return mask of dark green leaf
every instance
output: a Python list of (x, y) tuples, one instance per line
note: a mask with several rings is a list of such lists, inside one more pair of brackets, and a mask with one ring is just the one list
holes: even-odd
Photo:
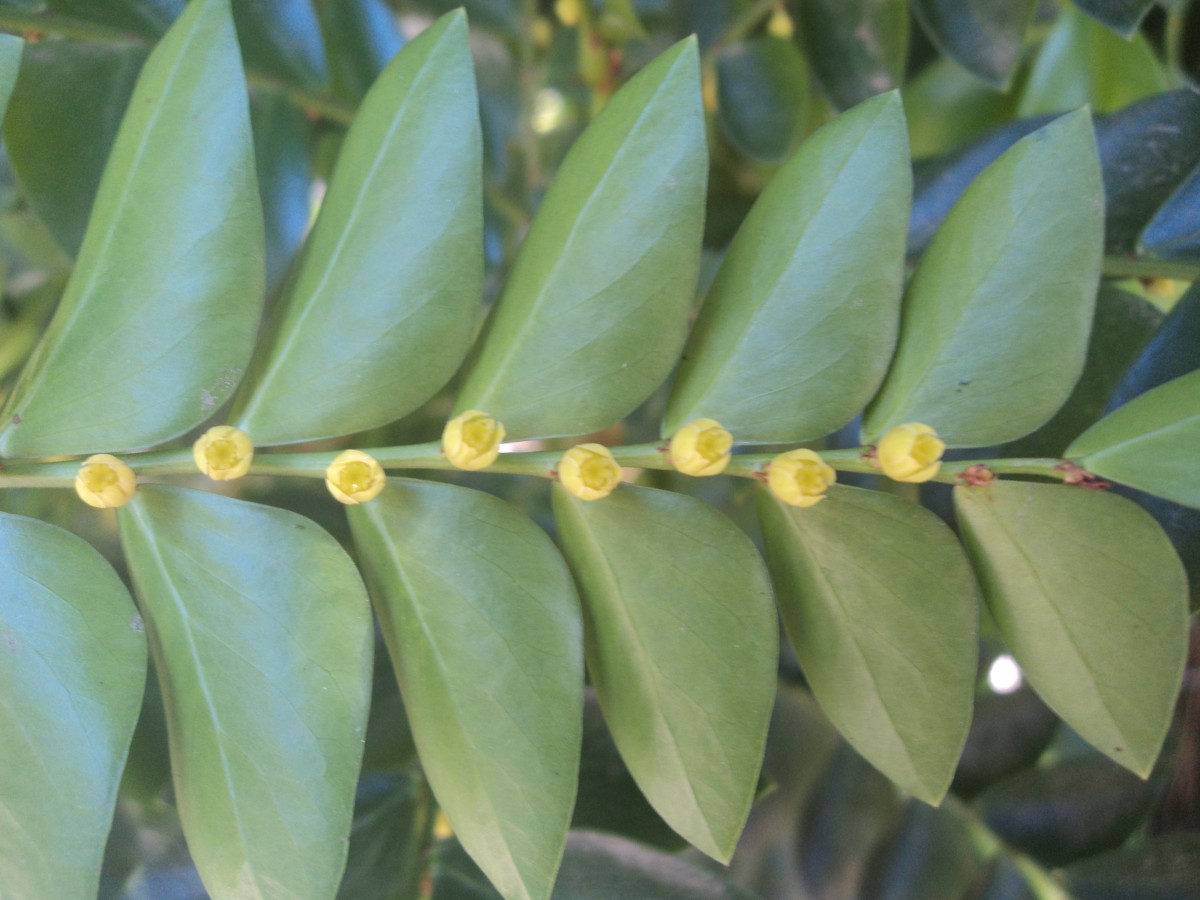
[(847, 109), (875, 95), (898, 87), (901, 83), (908, 47), (909, 29), (908, 0), (793, 0), (798, 9), (800, 33), (803, 48), (817, 80), (836, 109)]
[(191, 853), (210, 893), (217, 895), (332, 897), (342, 875), (369, 700), (372, 642), (370, 607), (355, 567), (341, 547), (318, 526), (294, 513), (207, 493), (155, 486), (142, 488), (118, 514), (122, 543), (147, 627), (166, 707), (176, 797)]
[(520, 33), (521, 19), (517, 0), (418, 0), (417, 4), (436, 14), (443, 14), (458, 8), (464, 9), (473, 25), (493, 30), (508, 36), (515, 36)]
[(1157, 257), (1169, 259), (1200, 259), (1200, 168), (1196, 168), (1178, 187), (1154, 215), (1143, 231), (1138, 243), (1141, 251)]
[(392, 478), (381, 497), (347, 510), (398, 678), (422, 764), (439, 803), (467, 849), (507, 898), (544, 898), (549, 896), (561, 857), (575, 795), (580, 746), (583, 675), (581, 614), (567, 568), (547, 536), (514, 508), (490, 495), (446, 484)]
[(606, 427), (634, 409), (660, 384), (677, 360), (684, 340), (699, 267), (707, 161), (696, 42), (689, 38), (655, 59), (613, 97), (571, 149), (541, 207), (487, 327), (480, 352), (469, 370), (455, 409), (481, 409), (503, 422), (511, 438), (587, 433)]
[(28, 201), (60, 245), (71, 257), (79, 254), (88, 219), (105, 164), (147, 51), (139, 44), (107, 44), (66, 41), (42, 41), (27, 49), (4, 129), (4, 138), (10, 160)]
[(1062, 406), (1082, 371), (1102, 258), (1103, 218), (1102, 188), (1090, 117), (1085, 109), (1063, 117), (1018, 142), (986, 170), (961, 197), (925, 253), (907, 289), (898, 349), (882, 389), (866, 413), (862, 433), (873, 441), (897, 424), (916, 421), (932, 425), (949, 446), (984, 446), (1021, 437), (1044, 423)]
[(183, 10), (186, 0), (44, 0), (50, 10), (155, 39), (164, 33)]
[(715, 418), (741, 441), (770, 443), (809, 440), (831, 433), (849, 422), (873, 396), (884, 375), (895, 342), (904, 265), (904, 231), (911, 193), (906, 131), (898, 95), (894, 93), (868, 101), (838, 117), (812, 137), (774, 177), (738, 233), (709, 292), (678, 373), (662, 430), (668, 435), (695, 418)]
[(1031, 20), (1036, 6), (1036, 0), (921, 0), (915, 0), (913, 11), (939, 49), (976, 76), (1000, 89), (1007, 90), (1021, 55), (1025, 31)]
[(738, 42), (723, 49), (717, 57), (718, 120), (725, 135), (741, 153), (759, 160), (777, 162), (785, 158), (800, 139), (808, 102), (807, 68), (795, 45), (786, 39), (768, 36)]
[(455, 12), (425, 31), (393, 61), (368, 94), (341, 151), (331, 185), (287, 295), (274, 318), (230, 417), (262, 446), (351, 433), (382, 425), (411, 412), (446, 383), (466, 353), (482, 284), (482, 207), (480, 131), (466, 19)]
[(588, 670), (612, 734), (633, 777), (658, 813), (687, 840), (711, 857), (728, 861), (754, 797), (774, 691), (777, 650), (776, 621), (766, 569), (750, 540), (720, 513), (691, 496), (626, 485), (602, 501), (578, 501), (556, 484), (553, 500), (561, 541), (584, 598)]
[(1126, 404), (1096, 423), (1067, 448), (1065, 455), (1093, 473), (1188, 506), (1200, 508), (1200, 480), (1197, 476), (1196, 449), (1200, 444), (1200, 369), (1151, 390)]
[(956, 794), (969, 797), (1009, 774), (1031, 765), (1038, 759), (1054, 737), (1059, 725), (1059, 718), (1051, 712), (1032, 690), (1026, 686), (1009, 694), (987, 692), (976, 698), (971, 726), (951, 789)]
[(764, 490), (759, 493), (762, 527), (785, 625), (806, 678), (824, 711), (856, 750), (908, 792), (929, 803), (938, 804), (948, 789), (970, 725), (977, 663), (978, 610), (975, 580), (957, 538), (932, 512), (889, 494), (848, 487), (833, 487), (825, 501), (808, 510), (787, 506)]
[(1153, 0), (1074, 0), (1076, 6), (1096, 20), (1128, 37), (1132, 36), (1153, 4)]
[(1153, 765), (1171, 718), (1186, 653), (1187, 633), (1187, 579), (1166, 537), (1148, 515), (1123, 498), (1073, 487), (1000, 481), (988, 486), (955, 489), (956, 509), (993, 618), (1028, 679), (1049, 706), (1089, 742), (1121, 764), (1145, 778)]
[(433, 812), (420, 773), (411, 771), (392, 776), (375, 776), (360, 783), (351, 832), (346, 871), (338, 891), (338, 897), (344, 900), (409, 900), (418, 895), (424, 867), (424, 842)]
[(146, 644), (140, 620), (124, 585), (106, 561), (81, 538), (38, 520), (0, 513), (0, 680), (4, 696), (0, 708), (0, 812), (0, 885), (5, 896), (28, 898), (83, 897), (96, 895), (105, 840), (111, 826), (117, 789), (139, 710), (146, 670)]
[(272, 292), (286, 271), (302, 241), (309, 224), (309, 197), (313, 175), (309, 152), (310, 126), (303, 112), (280, 91), (262, 90), (251, 94), (250, 112), (254, 140), (257, 176), (264, 214), (266, 282), (268, 293)]
[(380, 73), (405, 43), (397, 27), (394, 12), (381, 0), (340, 0), (321, 4), (320, 9), (321, 22), (327, 46), (334, 89), (345, 99), (357, 105)]
[(244, 82), (227, 0), (199, 0), (191, 5), (147, 60), (106, 166), (79, 258), (55, 317), (5, 405), (0, 427), (0, 456), (16, 457), (139, 449), (176, 437), (208, 418), (235, 387), (250, 354), (259, 315), (263, 285), (263, 235)]
[(908, 898), (967, 897), (970, 886), (983, 868), (970, 828), (954, 806), (938, 809), (909, 801), (894, 830), (872, 853), (859, 897), (863, 900), (904, 900)]
[(248, 67), (283, 81), (318, 89), (325, 87), (329, 80), (320, 26), (312, 0), (232, 0), (233, 15), (244, 58)]
[(1193, 831), (1181, 831), (1152, 837), (1144, 842), (1127, 849), (1116, 850), (1072, 865), (1065, 870), (1065, 881), (1073, 896), (1093, 900), (1178, 900), (1194, 892), (1196, 884), (1200, 882), (1200, 833)]
[(1013, 95), (998, 92), (970, 74), (947, 57), (939, 57), (907, 82), (901, 92), (909, 125), (912, 155), (917, 158), (946, 153), (1012, 119), (1015, 109)]

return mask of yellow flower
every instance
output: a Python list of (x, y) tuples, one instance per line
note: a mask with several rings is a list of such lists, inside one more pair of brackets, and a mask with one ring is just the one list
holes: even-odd
[(715, 420), (705, 418), (696, 420), (680, 428), (673, 436), (670, 443), (671, 462), (680, 473), (695, 476), (710, 476), (719, 474), (725, 469), (730, 459), (730, 450), (733, 442), (732, 435)]
[(587, 501), (600, 499), (607, 496), (614, 490), (621, 480), (621, 471), (608, 448), (599, 444), (589, 443), (575, 446), (566, 451), (558, 466), (558, 476), (564, 488), (574, 496)]
[(380, 464), (371, 456), (359, 450), (349, 449), (339, 454), (326, 469), (326, 485), (333, 496), (342, 503), (353, 505), (371, 500), (381, 492), (385, 484), (385, 474)]
[(796, 449), (777, 456), (769, 465), (767, 472), (769, 489), (783, 502), (796, 507), (811, 507), (825, 499), (827, 488), (836, 482), (836, 472), (813, 451), (806, 449)]
[(243, 431), (233, 426), (215, 426), (204, 433), (193, 445), (194, 461), (201, 472), (218, 481), (238, 479), (247, 473), (253, 459), (254, 448), (249, 436)]
[(447, 422), (443, 433), (442, 444), (443, 452), (453, 465), (463, 470), (481, 470), (492, 464), (497, 457), (501, 443), (505, 435), (505, 429), (499, 421), (478, 410), (469, 410)]
[(933, 428), (922, 423), (908, 423), (893, 427), (879, 441), (876, 447), (877, 460), (884, 473), (893, 480), (914, 483), (926, 482), (933, 478), (938, 472), (945, 445), (937, 436)]
[(115, 508), (125, 505), (133, 496), (136, 491), (136, 476), (129, 466), (114, 456), (106, 454), (97, 454), (89, 457), (83, 463), (75, 481), (75, 488), (78, 495), (85, 503), (96, 508)]

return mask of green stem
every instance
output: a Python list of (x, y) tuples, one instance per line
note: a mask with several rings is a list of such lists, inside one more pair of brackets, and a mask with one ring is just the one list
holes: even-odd
[(705, 54), (706, 60), (715, 57), (724, 47), (743, 39), (748, 35), (759, 25), (761, 21), (779, 6), (779, 0), (757, 0), (743, 11), (716, 39), (709, 47)]
[(1103, 261), (1102, 273), (1105, 278), (1167, 278), (1188, 281), (1195, 280), (1200, 274), (1200, 263), (1180, 260), (1165, 260), (1143, 257), (1106, 256)]

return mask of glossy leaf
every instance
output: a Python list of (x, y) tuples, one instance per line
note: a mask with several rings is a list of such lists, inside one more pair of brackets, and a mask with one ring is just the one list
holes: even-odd
[(467, 375), (455, 410), (481, 409), (503, 422), (511, 438), (588, 433), (610, 425), (634, 409), (660, 384), (675, 363), (684, 340), (698, 272), (707, 162), (696, 43), (689, 38), (658, 57), (616, 93), (570, 150), (544, 200), (485, 331), (482, 346)]
[(786, 157), (800, 139), (808, 102), (808, 78), (805, 63), (793, 43), (783, 38), (767, 36), (738, 42), (722, 50), (717, 59), (718, 121), (724, 134), (741, 153), (759, 160), (777, 162)]
[(902, 79), (908, 47), (909, 31), (908, 0), (797, 0), (803, 49), (819, 84), (836, 109), (847, 109), (875, 95), (898, 87)]
[(866, 440), (874, 440), (897, 424), (916, 421), (932, 425), (949, 446), (984, 446), (1020, 437), (1046, 422), (1066, 400), (1083, 368), (1102, 256), (1103, 212), (1100, 175), (1089, 114), (1082, 110), (1059, 119), (1013, 146), (984, 172), (958, 201), (918, 266), (906, 293), (898, 348), (882, 390), (866, 414), (863, 429)]
[(1145, 778), (1153, 765), (1171, 718), (1186, 653), (1187, 633), (1187, 580), (1168, 540), (1151, 518), (1126, 499), (1074, 487), (1004, 481), (987, 486), (955, 489), (956, 510), (991, 613), (1028, 680), (1052, 709), (1090, 743), (1125, 767)]
[(954, 534), (932, 512), (889, 494), (848, 487), (832, 487), (826, 500), (807, 510), (784, 505), (763, 489), (759, 495), (760, 517), (783, 620), (805, 676), (822, 708), (853, 747), (907, 792), (929, 803), (940, 803), (949, 786), (970, 726), (977, 664), (978, 596), (971, 569)]
[(123, 583), (103, 557), (82, 539), (60, 528), (35, 520), (0, 512), (0, 685), (4, 686), (0, 714), (0, 812), (0, 882), (7, 897), (83, 897), (96, 895), (105, 841), (111, 827), (118, 786), (138, 714), (146, 672), (146, 643), (139, 617)]
[(21, 457), (145, 448), (182, 434), (211, 415), (233, 389), (249, 357), (258, 321), (263, 285), (262, 215), (258, 200), (244, 81), (227, 0), (193, 2), (147, 60), (105, 169), (82, 248), (59, 309), (0, 415), (0, 456)]
[(1018, 113), (1023, 116), (1066, 111), (1088, 103), (1098, 113), (1115, 111), (1133, 102), (1165, 90), (1167, 85), (1166, 77), (1145, 37), (1139, 35), (1128, 41), (1072, 7), (1063, 12), (1043, 44), (1022, 89)]
[(1200, 369), (1145, 393), (1116, 410), (1091, 427), (1067, 448), (1065, 455), (1093, 473), (1194, 508), (1200, 508), (1200, 479), (1197, 472), (1196, 448), (1200, 445)]
[(977, 77), (1006, 91), (1021, 57), (1025, 31), (1033, 16), (1037, 0), (915, 0), (913, 11), (937, 47)]
[(663, 819), (700, 850), (721, 861), (729, 860), (753, 800), (775, 688), (777, 627), (766, 570), (750, 540), (722, 515), (691, 496), (627, 485), (600, 501), (578, 501), (556, 485), (553, 498), (560, 540), (583, 595), (588, 669), (614, 740), (639, 787)]
[(1145, 227), (1138, 242), (1140, 249), (1147, 254), (1166, 259), (1200, 259), (1200, 168), (1197, 168), (1179, 185)]
[(738, 233), (709, 292), (683, 357), (662, 428), (667, 436), (694, 418), (715, 418), (741, 441), (773, 443), (810, 440), (840, 429), (868, 403), (882, 380), (895, 343), (904, 273), (904, 233), (911, 193), (906, 130), (898, 95), (893, 93), (861, 104), (818, 131), (773, 178)]
[(372, 623), (364, 587), (350, 558), (324, 530), (297, 514), (208, 493), (144, 485), (118, 516), (123, 547), (146, 624), (165, 703), (176, 797), (190, 852), (209, 892), (214, 895), (332, 897), (342, 876), (370, 694)]
[(566, 567), (547, 535), (514, 508), (490, 495), (450, 485), (393, 478), (379, 498), (348, 510), (355, 541), (362, 558), (426, 776), (460, 840), (506, 898), (548, 898), (560, 861), (575, 795), (579, 760), (583, 690), (582, 625), (578, 601)]
[(382, 0), (342, 0), (338, 2), (322, 4), (319, 9), (335, 91), (351, 102), (358, 103), (388, 63), (406, 42), (397, 27), (393, 10)]
[(8, 117), (4, 124), (4, 139), (10, 160), (27, 200), (62, 248), (71, 256), (78, 254), (101, 176), (139, 73), (148, 53), (138, 44), (108, 44), (67, 41), (41, 41), (26, 49)]
[(264, 215), (266, 284), (269, 294), (283, 277), (301, 243), (309, 225), (309, 197), (313, 175), (309, 151), (311, 128), (304, 114), (282, 92), (266, 90), (251, 94), (250, 109), (255, 150), (256, 168)]
[(1074, 0), (1076, 6), (1092, 18), (1127, 37), (1134, 34), (1146, 14), (1153, 5), (1153, 0)]
[(114, 28), (128, 31), (155, 39), (165, 32), (182, 11), (187, 0), (45, 0), (45, 4), (50, 10), (74, 17), (81, 18)]
[(465, 16), (457, 12), (441, 19), (398, 55), (368, 94), (345, 142), (319, 216), (284, 301), (275, 314), (230, 417), (260, 445), (278, 444), (351, 433), (382, 425), (411, 412), (446, 383), (466, 353), (482, 284), (482, 191), (478, 110)]

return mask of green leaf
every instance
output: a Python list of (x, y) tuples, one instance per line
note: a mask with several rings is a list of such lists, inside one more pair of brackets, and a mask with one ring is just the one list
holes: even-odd
[(1022, 437), (1048, 420), (1068, 397), (1083, 368), (1103, 250), (1103, 191), (1090, 116), (1084, 109), (1058, 119), (1016, 143), (982, 173), (957, 202), (921, 260), (906, 292), (898, 350), (882, 389), (866, 413), (863, 438), (873, 441), (897, 424), (915, 421), (930, 424), (950, 446), (983, 446)]
[(512, 898), (548, 898), (560, 862), (576, 791), (583, 696), (582, 623), (577, 597), (565, 564), (547, 536), (516, 509), (490, 495), (446, 484), (391, 478), (383, 494), (368, 503), (348, 508), (351, 527), (368, 577), (423, 766), (435, 794), (461, 841), (503, 895)]
[(309, 227), (309, 198), (313, 176), (309, 150), (312, 128), (304, 113), (281, 91), (265, 89), (251, 94), (250, 106), (257, 175), (264, 215), (266, 293), (271, 294), (285, 274)]
[(321, 4), (319, 11), (335, 92), (350, 102), (358, 104), (387, 64), (404, 45), (405, 41), (398, 28), (394, 11), (382, 0), (342, 0), (342, 2)]
[(1146, 14), (1153, 5), (1153, 0), (1074, 0), (1076, 6), (1097, 21), (1117, 31), (1128, 38), (1134, 34)]
[(75, 269), (53, 320), (0, 415), (0, 456), (19, 457), (140, 449), (174, 438), (207, 419), (234, 389), (249, 357), (259, 317), (263, 284), (262, 216), (258, 199), (244, 81), (227, 0), (198, 0), (190, 5), (147, 61), (110, 155)]
[(131, 32), (155, 39), (166, 31), (184, 7), (186, 0), (45, 0), (45, 5), (51, 10), (73, 17), (85, 19), (106, 26)]
[(1139, 34), (1130, 42), (1074, 8), (1065, 9), (1040, 49), (1022, 91), (1017, 113), (1022, 116), (1065, 111), (1089, 103), (1096, 112), (1113, 112), (1133, 102), (1165, 90), (1168, 86), (1166, 75), (1145, 37)]
[(280, 444), (351, 433), (383, 425), (414, 410), (447, 382), (467, 351), (482, 284), (482, 207), (480, 127), (466, 20), (461, 11), (442, 18), (395, 58), (367, 95), (344, 144), (327, 194), (286, 298), (274, 316), (230, 417), (260, 445)]
[(808, 78), (805, 63), (793, 43), (785, 39), (767, 36), (737, 42), (723, 49), (717, 57), (718, 121), (724, 134), (739, 151), (758, 160), (777, 163), (788, 154), (800, 139), (808, 103)]
[(937, 47), (978, 78), (1002, 90), (1007, 90), (1021, 56), (1025, 31), (1034, 14), (1037, 0), (915, 0), (913, 11)]
[(983, 83), (944, 55), (930, 63), (904, 85), (902, 96), (910, 133), (912, 156), (916, 158), (941, 155), (957, 149), (965, 143), (1013, 119), (1015, 112), (1015, 102), (1011, 94), (1003, 94)]
[(1200, 443), (1200, 369), (1146, 392), (1113, 412), (1087, 430), (1067, 448), (1065, 455), (1095, 474), (1195, 508), (1200, 508), (1200, 479), (1197, 475), (1196, 450)]
[(762, 560), (748, 538), (716, 510), (691, 496), (626, 485), (602, 501), (579, 501), (556, 484), (552, 499), (561, 542), (583, 593), (588, 670), (612, 734), (633, 777), (656, 811), (681, 835), (709, 856), (728, 862), (754, 797), (775, 689), (778, 632), (769, 581)]
[(14, 35), (0, 34), (0, 120), (4, 119), (11, 95), (21, 66), (25, 44), (21, 38)]
[(896, 338), (904, 273), (905, 232), (912, 192), (905, 123), (898, 95), (893, 93), (861, 103), (818, 131), (773, 178), (737, 234), (703, 306), (674, 385), (662, 431), (668, 435), (695, 418), (715, 418), (741, 441), (773, 443), (812, 440), (839, 429), (862, 410), (882, 381)]
[(0, 681), (4, 696), (0, 708), (0, 812), (0, 883), (6, 896), (36, 898), (96, 896), (104, 844), (112, 823), (118, 784), (140, 708), (146, 672), (146, 644), (140, 620), (124, 585), (108, 563), (88, 544), (66, 530), (35, 520), (0, 512)]
[(785, 625), (804, 675), (824, 711), (856, 750), (904, 790), (929, 803), (939, 804), (949, 786), (970, 725), (977, 665), (977, 593), (972, 571), (954, 534), (932, 512), (889, 494), (835, 485), (824, 502), (806, 510), (784, 505), (765, 490), (759, 492), (760, 519)]
[(424, 867), (424, 842), (435, 811), (420, 773), (415, 769), (392, 775), (381, 775), (363, 779), (359, 788), (349, 846), (346, 870), (337, 896), (343, 900), (409, 900), (418, 895)]
[(329, 897), (335, 893), (343, 871), (371, 685), (372, 625), (367, 596), (353, 563), (333, 538), (309, 520), (290, 512), (208, 493), (147, 485), (118, 514), (122, 544), (145, 620), (166, 707), (176, 797), (190, 852), (209, 892), (214, 895)]
[(707, 171), (707, 158), (695, 39), (689, 38), (655, 59), (612, 98), (568, 153), (537, 215), (488, 324), (480, 350), (468, 372), (455, 410), (481, 409), (504, 423), (510, 438), (590, 433), (608, 426), (634, 409), (660, 384), (675, 363), (684, 341), (698, 273)]
[(1179, 186), (1158, 210), (1143, 231), (1138, 242), (1140, 251), (1155, 256), (1168, 259), (1200, 259), (1200, 167), (1197, 167)]
[(909, 41), (909, 0), (798, 0), (799, 37), (816, 79), (836, 109), (847, 109), (875, 95), (899, 87), (903, 76)]
[(980, 578), (986, 601), (1005, 641), (1035, 689), (1053, 710), (1085, 739), (1126, 768), (1145, 778), (1153, 765), (1171, 719), (1187, 649), (1187, 584), (1183, 569), (1164, 533), (1145, 512), (1124, 498), (1068, 486), (1001, 481), (985, 487), (955, 488), (955, 504), (965, 541)]
[(233, 16), (247, 66), (271, 77), (312, 89), (323, 89), (329, 81), (321, 29), (312, 0), (232, 0)]
[(72, 256), (78, 255), (104, 167), (147, 53), (145, 47), (135, 44), (108, 44), (66, 41), (41, 41), (27, 48), (4, 128), (4, 140), (13, 169), (28, 201), (61, 247)]

